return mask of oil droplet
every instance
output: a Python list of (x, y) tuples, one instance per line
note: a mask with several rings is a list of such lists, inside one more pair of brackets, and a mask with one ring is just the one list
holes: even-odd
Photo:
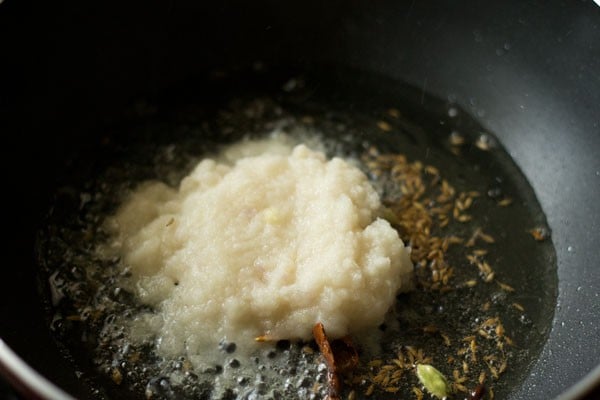
[(499, 187), (491, 187), (487, 192), (488, 197), (495, 199), (499, 198), (503, 193), (501, 188)]

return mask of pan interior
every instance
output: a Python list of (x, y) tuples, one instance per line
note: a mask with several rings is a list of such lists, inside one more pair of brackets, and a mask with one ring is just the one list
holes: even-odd
[[(331, 153), (360, 159), (374, 147), (381, 154), (405, 154), (409, 162), (419, 161), (434, 168), (459, 192), (475, 192), (469, 222), (453, 222), (439, 232), (463, 238), (446, 256), (454, 272), (447, 291), (420, 288), (399, 297), (389, 323), (380, 327), (381, 354), (362, 353), (364, 365), (352, 387), (359, 398), (366, 396), (371, 385), (378, 398), (397, 398), (401, 393), (410, 398), (420, 386), (410, 366), (403, 368), (404, 378), (396, 385), (398, 392), (386, 392), (386, 387), (373, 382), (383, 365), (402, 356), (412, 365), (411, 352), (418, 350), (452, 382), (473, 390), (483, 373), (486, 387), (493, 388), (496, 398), (505, 398), (518, 387), (539, 355), (550, 328), (556, 302), (557, 280), (554, 248), (549, 240), (545, 216), (528, 182), (494, 135), (452, 102), (431, 97), (422, 90), (356, 71), (291, 71), (257, 64), (250, 69), (210, 71), (209, 77), (137, 102), (121, 116), (91, 130), (97, 140), (69, 160), (57, 185), (44, 228), (39, 233), (38, 253), (50, 327), (64, 353), (76, 365), (77, 373), (104, 398), (122, 398), (205, 398), (214, 390), (211, 383), (227, 372), (226, 364), (204, 371), (190, 371), (185, 359), (164, 360), (152, 352), (152, 344), (136, 348), (128, 343), (124, 329), (114, 324), (114, 313), (134, 313), (142, 308), (127, 292), (116, 290), (114, 282), (119, 270), (114, 264), (93, 258), (94, 248), (103, 238), (100, 226), (104, 217), (113, 213), (127, 191), (144, 180), (157, 179), (175, 185), (203, 155), (246, 136), (259, 136), (276, 129), (317, 133), (328, 143)], [(234, 377), (237, 385), (220, 393), (221, 397), (249, 397), (265, 393), (274, 398), (305, 397), (325, 378), (317, 355), (306, 350), (315, 344), (279, 343), (258, 356), (252, 375)], [(480, 258), (493, 268), (494, 277), (485, 283), (485, 274), (466, 256), (478, 249), (487, 252)], [(276, 368), (278, 359), (300, 366), (274, 377), (259, 378), (263, 369)], [(477, 230), (488, 236), (478, 236), (472, 249), (464, 246)], [(485, 322), (497, 318), (501, 322), (503, 333)], [(291, 382), (290, 389), (275, 380)], [(266, 388), (250, 384), (258, 379)], [(498, 335), (509, 338), (499, 344)], [(171, 375), (180, 370), (179, 381)]]

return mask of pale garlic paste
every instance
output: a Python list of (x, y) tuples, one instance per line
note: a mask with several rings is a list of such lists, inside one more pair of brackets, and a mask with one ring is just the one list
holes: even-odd
[(407, 248), (387, 221), (377, 217), (380, 207), (379, 196), (359, 168), (339, 158), (327, 160), (323, 153), (301, 145), (292, 146), (287, 139), (279, 136), (256, 141), (244, 141), (224, 151), (217, 159), (204, 159), (175, 189), (157, 181), (143, 183), (135, 190), (105, 226), (114, 239), (100, 251), (107, 257), (118, 255), (132, 274), (123, 283), (143, 303), (152, 306), (155, 311), (138, 315), (130, 325), (133, 339), (156, 339), (158, 354), (173, 356), (184, 354), (194, 360), (200, 355), (208, 357), (222, 340), (253, 348), (255, 336), (266, 335), (274, 339), (310, 339), (313, 325), (322, 321), (329, 336), (337, 337), (375, 328), (381, 324), (397, 293), (410, 288), (413, 271)]

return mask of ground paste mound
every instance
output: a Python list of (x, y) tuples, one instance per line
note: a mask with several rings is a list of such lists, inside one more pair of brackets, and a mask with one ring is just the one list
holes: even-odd
[(147, 182), (138, 187), (106, 225), (114, 240), (103, 251), (108, 255), (118, 255), (131, 273), (122, 285), (133, 291), (141, 302), (150, 305), (154, 311), (138, 315), (131, 324), (134, 338), (155, 338), (159, 353), (170, 356), (207, 354), (222, 340), (249, 344), (256, 336), (265, 335), (274, 339), (310, 339), (313, 324), (322, 322), (331, 338), (375, 328), (382, 322), (398, 291), (410, 286), (412, 267), (408, 252), (395, 230), (384, 220), (376, 217), (381, 207), (378, 195), (361, 171), (340, 158), (327, 160), (323, 153), (311, 150), (303, 145), (286, 146), (271, 139), (238, 145), (236, 160), (228, 164), (209, 159), (202, 160), (177, 190), (159, 182)]

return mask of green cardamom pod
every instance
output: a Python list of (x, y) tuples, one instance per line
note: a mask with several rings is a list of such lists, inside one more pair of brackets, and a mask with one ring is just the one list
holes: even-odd
[(419, 380), (426, 390), (434, 396), (440, 399), (446, 398), (449, 394), (449, 386), (447, 381), (443, 374), (431, 365), (423, 364), (419, 364), (416, 368), (416, 373)]

